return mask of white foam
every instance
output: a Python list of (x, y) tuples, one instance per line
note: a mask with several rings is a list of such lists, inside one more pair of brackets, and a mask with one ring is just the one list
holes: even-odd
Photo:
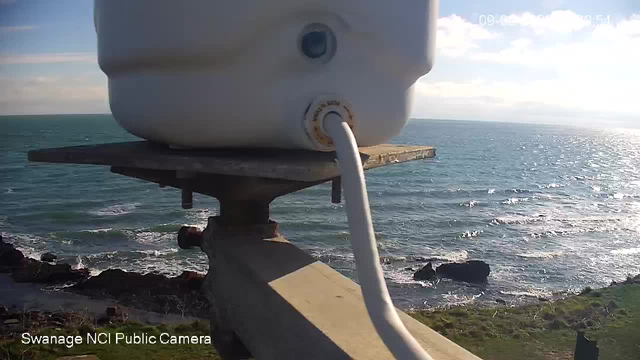
[(525, 291), (520, 291), (516, 290), (512, 291), (500, 291), (501, 294), (519, 297), (532, 297), (536, 298), (545, 297), (550, 297), (553, 295), (552, 292), (540, 289), (528, 289)]
[(89, 211), (90, 214), (100, 216), (116, 216), (125, 215), (133, 212), (141, 203), (129, 203), (127, 204), (119, 204), (96, 210)]
[(626, 195), (622, 193), (616, 193), (613, 195), (613, 199), (614, 198), (618, 200), (620, 200), (624, 199), (627, 195)]
[(215, 212), (208, 209), (200, 209), (193, 211), (189, 211), (184, 215), (191, 221), (192, 221), (200, 226), (207, 223), (210, 216), (211, 217), (216, 215), (216, 213)]
[(452, 306), (456, 306), (469, 304), (474, 302), (477, 298), (481, 296), (481, 294), (474, 295), (468, 296), (470, 295), (454, 294), (449, 293), (447, 294), (443, 294), (442, 296), (447, 304)]
[(618, 255), (631, 255), (640, 254), (640, 248), (628, 248), (624, 249), (618, 249), (610, 251), (611, 254)]
[(476, 230), (474, 231), (467, 231), (462, 234), (461, 233), (461, 238), (473, 238), (478, 236), (484, 231), (480, 231)]
[(559, 188), (565, 186), (560, 184), (555, 183), (551, 183), (546, 185), (540, 186), (539, 187), (539, 188), (544, 189)]
[(502, 202), (502, 204), (509, 205), (515, 205), (524, 202), (528, 202), (529, 200), (529, 198), (511, 198)]
[(83, 258), (82, 256), (77, 256), (77, 260), (76, 264), (72, 267), (75, 269), (79, 269), (86, 268), (86, 264), (84, 263)]
[(429, 258), (435, 260), (445, 261), (452, 262), (460, 262), (466, 260), (468, 257), (468, 252), (465, 250), (460, 250), (458, 251), (453, 251), (445, 252), (441, 254), (434, 256), (426, 256)]
[(478, 205), (478, 202), (474, 200), (469, 200), (471, 201), (467, 201), (459, 205), (467, 207), (472, 208)]
[(86, 232), (91, 233), (99, 233), (108, 232), (114, 230), (111, 228), (106, 228), (102, 229), (93, 229), (83, 230), (79, 231), (84, 233)]
[(163, 256), (169, 254), (176, 253), (180, 250), (176, 248), (167, 248), (169, 249), (161, 250), (145, 250), (139, 251), (137, 252), (141, 253), (155, 257)]
[(135, 234), (135, 241), (141, 243), (145, 244), (156, 243), (160, 243), (176, 241), (176, 235), (172, 233), (145, 232), (139, 232)]
[(491, 221), (491, 225), (511, 225), (515, 224), (522, 225), (538, 222), (545, 220), (545, 217), (537, 216), (504, 216), (502, 217), (498, 217)]
[(496, 190), (497, 189), (489, 189), (487, 193), (490, 194), (495, 194)]
[(563, 255), (563, 251), (553, 251), (549, 252), (539, 251), (534, 251), (534, 252), (515, 254), (518, 256), (524, 258), (545, 259), (551, 259), (555, 257), (558, 257)]

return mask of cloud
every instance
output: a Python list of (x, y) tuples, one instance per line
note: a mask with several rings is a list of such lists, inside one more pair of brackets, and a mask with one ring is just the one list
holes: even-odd
[[(428, 83), (420, 80), (416, 85), (416, 96), (422, 100), (414, 102), (413, 117), (428, 118), (499, 121), (588, 125), (602, 125), (612, 127), (638, 127), (640, 124), (637, 120), (640, 113), (640, 104), (634, 104), (632, 92), (624, 98), (615, 99), (618, 94), (607, 94), (606, 87), (593, 92), (593, 86), (584, 83), (572, 85), (563, 81), (549, 80), (522, 83), (514, 81), (505, 82), (477, 79), (464, 82), (444, 82)], [(612, 98), (615, 103), (611, 103)]]
[[(551, 13), (546, 19), (564, 19), (568, 21), (561, 27), (551, 21), (534, 19), (529, 16), (518, 16), (516, 21), (525, 29), (509, 27), (491, 28), (499, 34), (483, 35), (491, 41), (474, 41), (472, 36), (464, 36), (456, 53), (442, 51), (438, 54), (455, 58), (461, 69), (453, 78), (460, 79), (472, 77), (477, 80), (438, 81), (429, 83), (430, 75), (419, 81), (416, 87), (416, 114), (420, 116), (431, 116), (468, 119), (482, 117), (486, 120), (494, 120), (498, 117), (524, 119), (536, 116), (537, 122), (545, 114), (569, 118), (570, 114), (576, 117), (605, 119), (625, 116), (634, 120), (625, 120), (629, 124), (640, 126), (640, 103), (637, 98), (640, 75), (637, 68), (640, 63), (640, 15), (632, 15), (615, 23), (585, 26), (578, 16), (569, 11)], [(476, 29), (464, 19), (455, 17), (454, 26), (445, 23), (446, 27), (458, 29)], [(452, 78), (450, 74), (438, 74), (438, 79)], [(570, 36), (563, 36), (569, 31), (579, 32)], [(546, 36), (536, 36), (536, 32), (546, 32)], [(456, 32), (468, 35), (471, 30)], [(503, 74), (497, 68), (506, 70)]]
[(439, 18), (437, 28), (437, 34), (436, 43), (438, 50), (446, 56), (457, 57), (464, 55), (470, 50), (479, 48), (478, 42), (484, 40), (492, 39), (498, 37), (499, 35), (490, 31), (484, 27), (470, 22), (457, 15), (454, 14), (446, 17)]
[(0, 55), (0, 65), (32, 64), (70, 63), (90, 63), (94, 64), (97, 63), (97, 55), (94, 53), (53, 53), (51, 54), (18, 55), (7, 55), (9, 54)]
[(502, 24), (508, 26), (519, 26), (532, 29), (537, 34), (550, 33), (569, 33), (589, 27), (596, 19), (579, 15), (569, 10), (556, 10), (547, 15), (535, 15), (529, 12), (525, 12), (520, 14), (512, 14), (500, 19)]
[[(38, 27), (34, 26), (0, 26), (0, 34), (5, 33), (19, 32), (26, 31), (31, 31), (36, 29)], [(0, 4), (2, 4), (1, 1)]]
[(618, 70), (622, 67), (626, 68), (632, 73), (637, 73), (636, 67), (640, 62), (640, 22), (640, 16), (636, 15), (623, 20), (615, 24), (601, 24), (594, 27), (587, 33), (583, 40), (556, 43), (551, 45), (542, 42), (535, 44), (529, 39), (519, 39), (512, 42), (509, 46), (497, 51), (478, 51), (468, 56), (471, 60), (483, 62), (492, 62), (504, 64), (516, 64), (531, 67), (556, 69), (565, 73), (578, 73), (583, 72), (585, 76), (593, 76)]
[(28, 76), (24, 77), (0, 76), (0, 114), (44, 114), (67, 113), (101, 113), (108, 112), (106, 77), (96, 77), (93, 73), (73, 76)]

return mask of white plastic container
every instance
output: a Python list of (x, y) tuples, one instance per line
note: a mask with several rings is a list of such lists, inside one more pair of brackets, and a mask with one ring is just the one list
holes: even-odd
[(267, 147), (319, 149), (306, 133), (303, 121), (306, 110), (318, 96), (331, 95), (348, 101), (354, 116), (354, 132), (359, 146), (370, 146), (385, 142), (400, 131), (408, 119), (414, 83), (431, 69), (433, 61), (437, 8), (435, 0), (247, 0), (243, 1), (203, 0), (141, 0), (129, 1), (95, 0), (95, 22), (98, 39), (99, 64), (108, 77), (111, 110), (118, 123), (132, 134), (154, 141), (182, 147)]

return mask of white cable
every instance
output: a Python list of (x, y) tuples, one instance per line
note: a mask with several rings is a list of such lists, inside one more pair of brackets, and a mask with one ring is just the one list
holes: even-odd
[(362, 164), (355, 138), (348, 124), (336, 113), (331, 112), (324, 117), (323, 124), (325, 130), (332, 139), (335, 145), (340, 168), (352, 245), (359, 280), (367, 310), (370, 318), (378, 334), (395, 358), (402, 360), (432, 360), (431, 356), (425, 351), (405, 328), (396, 311), (388, 292), (380, 263), (371, 217)]

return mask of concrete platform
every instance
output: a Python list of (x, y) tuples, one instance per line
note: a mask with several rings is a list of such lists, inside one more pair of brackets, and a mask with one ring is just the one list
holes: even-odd
[[(29, 151), (28, 160), (39, 162), (86, 164), (153, 170), (173, 170), (198, 173), (253, 177), (311, 182), (330, 179), (339, 176), (339, 170), (335, 158), (335, 153), (327, 153), (297, 150), (276, 150), (272, 149), (252, 150), (178, 150), (145, 141), (67, 147)], [(364, 168), (367, 170), (390, 164), (436, 157), (434, 147), (418, 146), (380, 145), (375, 147), (360, 148)]]

